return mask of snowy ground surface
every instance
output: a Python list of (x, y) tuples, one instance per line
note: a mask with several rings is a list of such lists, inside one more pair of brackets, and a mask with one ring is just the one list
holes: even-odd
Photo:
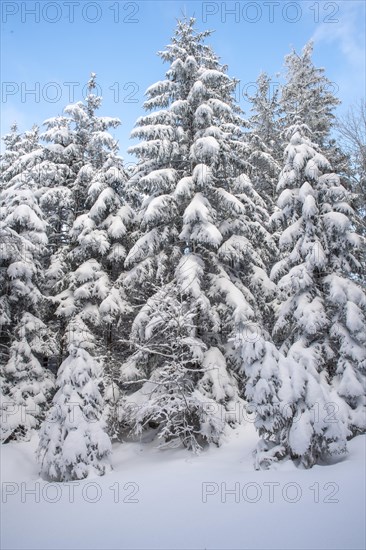
[(30, 443), (11, 443), (2, 447), (1, 456), (2, 493), (1, 549), (273, 549), (365, 549), (365, 436), (359, 436), (350, 442), (348, 456), (340, 462), (307, 470), (299, 470), (288, 460), (270, 471), (253, 471), (251, 452), (257, 439), (253, 427), (248, 424), (235, 431), (220, 449), (212, 448), (196, 457), (182, 449), (163, 451), (156, 449), (156, 443), (126, 443), (115, 447), (113, 457), (113, 472), (101, 478), (97, 477), (70, 484), (48, 484), (40, 479), (34, 453), (37, 442), (36, 436)]

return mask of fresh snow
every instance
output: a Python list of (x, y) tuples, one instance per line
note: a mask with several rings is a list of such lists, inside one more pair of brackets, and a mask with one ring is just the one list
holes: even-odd
[[(34, 454), (38, 441), (37, 435), (28, 443), (10, 443), (2, 448), (1, 474), (2, 482), (1, 547), (8, 550), (135, 549), (209, 549), (324, 550), (365, 549), (365, 474), (366, 436), (358, 436), (349, 443), (349, 454), (337, 463), (315, 466), (310, 470), (299, 470), (288, 460), (267, 471), (254, 471), (252, 455), (257, 439), (253, 424), (248, 422), (237, 430), (229, 430), (226, 440), (220, 449), (212, 447), (196, 456), (183, 449), (160, 451), (155, 443), (150, 443), (148, 433), (138, 442), (128, 442), (114, 445), (112, 460), (113, 471), (102, 477), (90, 477), (79, 482), (51, 484), (40, 479)], [(37, 503), (32, 490), (39, 491), (40, 497)], [(21, 529), (18, 521), (20, 512), (22, 519)]]

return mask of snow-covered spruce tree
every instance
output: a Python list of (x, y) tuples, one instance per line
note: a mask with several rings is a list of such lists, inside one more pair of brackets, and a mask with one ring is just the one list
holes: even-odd
[[(17, 235), (9, 231), (6, 234), (3, 226), (2, 233), (2, 237), (0, 241), (1, 263), (0, 278), (0, 287), (1, 291), (0, 304), (0, 322), (1, 334), (0, 357), (2, 366), (8, 359), (9, 340), (8, 339), (9, 335), (6, 326), (10, 324), (9, 307), (6, 286), (6, 273), (7, 265), (5, 261), (5, 257), (10, 257), (10, 253), (13, 245), (15, 252), (15, 245), (17, 241)], [(16, 124), (12, 124), (10, 133), (5, 135), (2, 139), (5, 145), (5, 150), (1, 156), (0, 169), (0, 193), (2, 193), (11, 178), (11, 174), (4, 176), (7, 171), (21, 154), (21, 148), (22, 138), (19, 132)], [(1, 220), (5, 215), (5, 209), (2, 203), (0, 207)], [(21, 240), (18, 237), (18, 242)]]
[(275, 191), (280, 169), (280, 163), (282, 160), (282, 151), (279, 127), (279, 89), (273, 87), (269, 76), (265, 73), (261, 73), (256, 82), (256, 93), (252, 96), (247, 95), (247, 99), (251, 104), (251, 109), (252, 114), (248, 120), (249, 130), (247, 135), (248, 143), (248, 161), (251, 167), (250, 176), (252, 182), (255, 189), (265, 201), (270, 212), (274, 210)]
[[(229, 77), (211, 48), (203, 43), (211, 32), (196, 32), (192, 20), (179, 22), (171, 44), (158, 55), (171, 64), (164, 79), (147, 89), (146, 110), (151, 112), (138, 120), (132, 135), (143, 140), (129, 150), (140, 159), (130, 183), (144, 197), (141, 204), (135, 243), (127, 257), (126, 289), (140, 310), (135, 319), (130, 341), (136, 349), (122, 367), (122, 380), (133, 392), (127, 399), (127, 404), (137, 403), (137, 407), (130, 407), (124, 418), (130, 429), (138, 431), (149, 423), (157, 428), (157, 434), (173, 443), (180, 440), (191, 448), (198, 448), (205, 441), (219, 443), (226, 424), (238, 421), (240, 405), (236, 376), (229, 368), (240, 370), (242, 387), (246, 368), (232, 341), (247, 322), (262, 324), (269, 311), (268, 304), (273, 287), (265, 272), (265, 264), (272, 251), (272, 242), (265, 226), (268, 219), (265, 203), (255, 191), (248, 177), (243, 173), (248, 165), (245, 159), (247, 148), (243, 138), (240, 112), (233, 98), (236, 82)], [(169, 402), (157, 417), (156, 403)], [(162, 357), (156, 352), (164, 349)]]
[(348, 411), (349, 419), (349, 427), (353, 435), (366, 432), (366, 370), (365, 366), (366, 362), (365, 309), (366, 303), (365, 294), (357, 284), (348, 278), (334, 274), (328, 276), (325, 281), (329, 289), (329, 310), (333, 324), (330, 332), (336, 353), (336, 358), (334, 370), (333, 384), (337, 392), (345, 401), (349, 407)]
[[(88, 171), (90, 160), (90, 144), (87, 138), (96, 128), (93, 112), (94, 97), (92, 93), (95, 82), (95, 74), (92, 74), (89, 84), (87, 106), (82, 101), (69, 105), (64, 110), (64, 114), (46, 120), (43, 124), (45, 131), (40, 135), (45, 144), (39, 161), (40, 183), (38, 194), (41, 207), (47, 222), (49, 247), (46, 268), (45, 291), (51, 296), (58, 292), (61, 283), (67, 272), (67, 256), (69, 251), (71, 239), (71, 230), (77, 214), (85, 211), (86, 190), (94, 173), (92, 169)], [(64, 334), (66, 330), (66, 321), (62, 318), (57, 318), (54, 307), (49, 309), (48, 324), (58, 336), (59, 347), (58, 354), (58, 367), (65, 354), (64, 343)], [(79, 212), (79, 203), (84, 201)], [(84, 187), (83, 193), (79, 190)], [(84, 195), (80, 201), (80, 195)]]
[(58, 390), (53, 400), (53, 405), (41, 427), (38, 454), (43, 476), (54, 481), (67, 481), (85, 478), (92, 472), (102, 476), (109, 467), (109, 457), (111, 450), (110, 440), (100, 421), (104, 404), (98, 385), (102, 375), (100, 365), (93, 356), (95, 349), (95, 342), (89, 329), (80, 317), (74, 316), (68, 325), (68, 334), (66, 340), (68, 355), (61, 365), (58, 372), (57, 383)]
[[(344, 278), (355, 261), (351, 251), (356, 241), (347, 216), (351, 209), (344, 200), (344, 190), (340, 185), (337, 176), (328, 173), (330, 164), (310, 140), (311, 132), (307, 126), (297, 122), (287, 130), (289, 143), (285, 151), (285, 164), (280, 177), (278, 186), (279, 198), (278, 203), (286, 228), (280, 237), (281, 260), (274, 266), (271, 277), (278, 282), (279, 302), (274, 333), (283, 355), (283, 368), (288, 371), (289, 381), (279, 390), (283, 406), (287, 447), (291, 457), (298, 458), (305, 467), (310, 467), (328, 454), (341, 453), (346, 450), (346, 440), (350, 433), (348, 428), (347, 407), (331, 386), (331, 377), (336, 367), (339, 375), (352, 365), (352, 373), (355, 379), (360, 376), (360, 364), (356, 368), (356, 361), (361, 359), (362, 339), (361, 321), (355, 300), (360, 294), (356, 292), (356, 285)], [(349, 290), (348, 299), (345, 293), (341, 299), (337, 294), (339, 278)], [(335, 342), (336, 335), (344, 345), (343, 350)], [(359, 398), (359, 383), (353, 385)], [(340, 324), (334, 324), (336, 317), (340, 320)], [(349, 307), (348, 317), (343, 316)], [(354, 346), (350, 346), (352, 336)], [(348, 321), (350, 329), (345, 326)]]
[[(89, 222), (89, 227), (79, 230), (89, 237), (89, 248), (94, 240), (94, 256), (101, 253), (101, 249), (97, 252), (96, 236), (98, 232), (96, 226), (100, 221), (95, 212), (104, 203), (106, 224), (117, 223), (116, 234), (118, 230), (118, 223), (112, 215), (118, 210), (118, 196), (122, 193), (121, 182), (126, 178), (121, 160), (116, 153), (117, 146), (107, 130), (121, 124), (117, 118), (96, 116), (96, 111), (101, 103), (101, 98), (94, 95), (96, 74), (92, 73), (88, 86), (89, 93), (85, 104), (81, 102), (67, 106), (64, 115), (45, 121), (46, 130), (42, 136), (46, 143), (40, 167), (43, 186), (40, 201), (50, 227), (49, 239), (53, 253), (50, 259), (51, 266), (47, 273), (47, 281), (51, 294), (58, 291), (57, 283), (62, 281), (67, 271), (67, 257), (73, 237), (72, 227), (77, 216), (87, 214), (95, 202), (98, 203)], [(114, 265), (114, 278), (121, 264), (117, 261), (118, 249), (122, 255), (125, 251), (118, 243), (114, 245), (115, 235), (111, 241), (112, 248), (103, 258), (110, 271)], [(101, 240), (105, 239), (103, 230), (99, 234)]]
[(329, 370), (335, 389), (348, 405), (349, 427), (353, 435), (366, 431), (366, 295), (359, 283), (360, 279), (355, 275), (361, 272), (362, 266), (361, 252), (365, 245), (364, 239), (353, 231), (359, 224), (354, 223), (356, 218), (354, 211), (349, 206), (350, 194), (341, 184), (338, 176), (334, 174), (327, 174), (322, 177), (323, 188), (321, 192), (321, 198), (324, 214), (323, 228), (328, 260), (324, 282), (324, 288), (326, 296), (327, 314), (331, 324), (330, 334), (334, 357)]
[(54, 340), (42, 319), (46, 305), (46, 301), (40, 290), (42, 285), (42, 259), (45, 254), (47, 243), (46, 224), (36, 199), (37, 179), (37, 164), (39, 156), (38, 129), (34, 128), (22, 135), (17, 135), (14, 128), (10, 140), (5, 140), (9, 148), (1, 159), (0, 230), (0, 272), (1, 286), (0, 307), (1, 361), (2, 397), (2, 439), (6, 441), (12, 439), (29, 438), (31, 429), (39, 426), (52, 395), (54, 385), (52, 373), (42, 364), (55, 349)]
[(126, 234), (133, 212), (122, 199), (125, 176), (121, 160), (117, 155), (117, 144), (108, 131), (109, 127), (115, 127), (120, 121), (106, 117), (98, 117), (95, 112), (100, 106), (102, 99), (94, 94), (95, 78), (94, 73), (89, 82), (89, 92), (85, 104), (80, 102), (65, 109), (72, 116), (68, 126), (73, 135), (75, 162), (71, 167), (76, 179), (68, 185), (75, 218), (69, 232), (62, 245), (62, 255), (54, 254), (47, 275), (53, 289), (53, 299), (57, 307), (56, 315), (61, 321), (62, 351), (62, 361), (57, 378), (58, 391), (53, 401), (53, 406), (42, 427), (38, 454), (44, 476), (59, 481), (84, 478), (91, 471), (103, 474), (108, 466), (108, 458), (111, 451), (110, 440), (107, 432), (105, 408), (101, 387), (105, 378), (103, 368), (106, 359), (112, 359), (106, 348), (110, 341), (112, 324), (117, 324), (120, 317), (128, 311), (127, 302), (114, 284), (126, 254)]
[(294, 50), (285, 57), (285, 66), (287, 70), (285, 77), (286, 81), (281, 90), (280, 104), (283, 115), (282, 124), (284, 129), (289, 128), (297, 116), (306, 123), (312, 133), (314, 142), (322, 149), (327, 146), (331, 128), (335, 120), (333, 112), (336, 106), (340, 104), (340, 100), (332, 93), (333, 85), (324, 74), (324, 68), (316, 68), (312, 60), (313, 43), (309, 42), (304, 47), (300, 55)]
[(86, 317), (89, 310), (90, 316), (89, 323), (98, 342), (98, 355), (104, 366), (103, 383), (105, 387), (106, 406), (103, 411), (103, 417), (107, 424), (108, 433), (118, 436), (118, 419), (116, 415), (118, 408), (118, 395), (119, 365), (126, 353), (126, 345), (119, 341), (127, 338), (132, 320), (130, 321), (132, 311), (123, 288), (123, 264), (130, 246), (129, 229), (134, 216), (132, 210), (126, 201), (124, 187), (126, 176), (122, 161), (117, 155), (117, 144), (112, 139), (109, 144), (110, 150), (100, 168), (96, 170), (88, 191), (87, 201), (88, 211), (76, 218), (72, 232), (72, 243), (79, 243), (73, 250), (70, 259), (71, 263), (85, 260), (83, 264), (85, 270), (89, 266), (96, 270), (94, 283), (84, 278), (73, 286), (81, 288), (74, 291), (74, 297), (83, 308)]

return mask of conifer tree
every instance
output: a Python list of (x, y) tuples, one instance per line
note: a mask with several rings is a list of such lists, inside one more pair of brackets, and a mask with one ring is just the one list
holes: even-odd
[(31, 131), (19, 136), (13, 126), (11, 135), (5, 140), (8, 148), (1, 159), (0, 230), (0, 261), (1, 295), (0, 299), (1, 371), (4, 421), (2, 425), (2, 438), (7, 441), (11, 439), (30, 438), (31, 428), (37, 428), (43, 417), (53, 390), (53, 376), (43, 363), (55, 347), (52, 335), (42, 320), (46, 300), (41, 291), (42, 285), (42, 259), (45, 254), (47, 244), (46, 225), (42, 212), (36, 199), (37, 181), (37, 165), (40, 153), (38, 141), (38, 128), (34, 127)]
[[(226, 425), (239, 419), (240, 402), (235, 370), (241, 371), (241, 387), (244, 383), (241, 360), (234, 348), (234, 339), (242, 324), (257, 321), (261, 324), (268, 311), (273, 286), (264, 272), (266, 261), (273, 252), (273, 244), (266, 228), (268, 217), (266, 206), (246, 175), (246, 145), (244, 139), (240, 111), (233, 98), (236, 82), (228, 76), (211, 48), (203, 43), (211, 32), (197, 32), (192, 20), (179, 22), (171, 44), (160, 55), (170, 66), (163, 81), (156, 83), (147, 90), (146, 110), (150, 112), (138, 120), (132, 135), (143, 140), (129, 150), (139, 158), (136, 171), (129, 182), (142, 196), (136, 240), (126, 259), (127, 273), (125, 279), (126, 288), (140, 310), (134, 321), (131, 340), (136, 350), (122, 366), (122, 382), (136, 390), (126, 399), (132, 403), (135, 398), (140, 407), (128, 414), (127, 423), (132, 429), (139, 430), (142, 424), (156, 423), (155, 396), (172, 394), (169, 410), (177, 437), (190, 447), (198, 448), (206, 441), (219, 442)], [(197, 403), (206, 401), (211, 404), (202, 416), (197, 413)], [(160, 419), (157, 429), (160, 436), (165, 437), (166, 422)], [(160, 358), (154, 350), (168, 345), (167, 357)], [(180, 338), (175, 338), (175, 329), (168, 338), (169, 326), (180, 327)], [(185, 418), (190, 418), (190, 436), (186, 430)], [(137, 288), (145, 292), (137, 298)], [(143, 405), (143, 422), (139, 413)], [(155, 349), (150, 349), (151, 339)], [(187, 409), (182, 413), (182, 403)]]
[[(355, 325), (348, 329), (334, 323), (335, 318), (344, 320), (344, 304), (335, 293), (339, 276), (353, 301), (360, 291), (349, 279), (345, 282), (346, 273), (357, 261), (352, 251), (356, 243), (356, 236), (352, 233), (348, 215), (352, 211), (344, 199), (345, 195), (336, 175), (329, 173), (330, 164), (310, 140), (311, 132), (306, 125), (297, 122), (287, 130), (289, 143), (285, 151), (285, 164), (281, 174), (278, 186), (279, 197), (278, 202), (286, 228), (279, 239), (283, 258), (273, 267), (272, 276), (278, 283), (280, 301), (274, 332), (284, 358), (282, 368), (287, 369), (290, 383), (284, 384), (279, 394), (286, 407), (286, 442), (291, 456), (299, 458), (302, 464), (309, 467), (328, 454), (345, 452), (346, 438), (350, 435), (346, 406), (331, 386), (335, 368), (340, 378), (348, 366), (354, 375), (353, 396), (355, 409), (359, 414), (360, 382), (361, 371), (355, 372), (355, 356), (362, 353), (362, 333), (360, 316), (355, 318)], [(351, 333), (359, 342), (354, 349), (350, 344)], [(344, 345), (342, 350), (335, 342), (336, 334)]]
[[(43, 475), (58, 480), (78, 479), (87, 476), (90, 469), (102, 475), (106, 471), (110, 449), (110, 441), (106, 431), (106, 420), (103, 415), (104, 403), (101, 391), (104, 379), (103, 362), (106, 358), (106, 345), (109, 340), (111, 327), (129, 308), (115, 283), (126, 254), (126, 234), (133, 212), (124, 202), (122, 189), (125, 177), (121, 160), (117, 154), (117, 144), (108, 131), (119, 123), (117, 119), (96, 116), (96, 111), (100, 106), (102, 99), (94, 94), (95, 77), (93, 73), (88, 85), (89, 92), (85, 103), (79, 102), (66, 108), (72, 119), (67, 124), (73, 140), (67, 146), (75, 156), (70, 169), (75, 178), (66, 183), (70, 193), (74, 221), (65, 239), (61, 252), (54, 255), (47, 274), (53, 293), (57, 316), (61, 321), (63, 360), (57, 378), (58, 391), (54, 399), (52, 408), (42, 428), (38, 455), (41, 462)], [(81, 422), (80, 426), (69, 418), (74, 412)]]

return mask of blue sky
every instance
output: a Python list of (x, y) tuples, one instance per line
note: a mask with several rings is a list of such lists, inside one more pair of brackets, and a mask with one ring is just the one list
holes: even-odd
[(155, 53), (169, 43), (177, 19), (185, 14), (196, 17), (198, 29), (210, 28), (216, 30), (209, 41), (224, 63), (229, 66), (229, 74), (239, 79), (238, 98), (244, 110), (249, 107), (242, 94), (255, 80), (261, 70), (269, 72), (275, 85), (281, 78), (277, 73), (283, 71), (283, 58), (294, 47), (298, 52), (309, 39), (315, 40), (314, 60), (317, 66), (323, 66), (329, 79), (333, 82), (335, 94), (344, 102), (339, 110), (345, 110), (352, 102), (365, 95), (365, 4), (364, 0), (328, 1), (231, 1), (227, 2), (166, 0), (162, 1), (121, 1), (115, 0), (93, 1), (1, 1), (2, 58), (1, 135), (7, 132), (11, 123), (17, 121), (21, 130), (27, 129), (34, 123), (40, 124), (47, 118), (61, 113), (66, 104), (84, 98), (83, 89), (91, 71), (96, 72), (103, 99), (101, 114), (120, 117), (123, 125), (114, 133), (119, 140), (122, 154), (129, 161), (126, 149), (131, 143), (129, 134), (136, 120), (143, 112), (144, 92), (149, 85), (163, 78), (167, 68)]

